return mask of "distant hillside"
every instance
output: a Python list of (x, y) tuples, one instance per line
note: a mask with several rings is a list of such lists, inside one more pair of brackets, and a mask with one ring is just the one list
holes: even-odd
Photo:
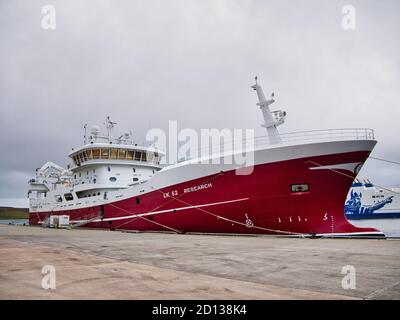
[(4, 207), (0, 207), (0, 219), (4, 220), (5, 219), (28, 219), (29, 212), (28, 214), (28, 208), (22, 208)]

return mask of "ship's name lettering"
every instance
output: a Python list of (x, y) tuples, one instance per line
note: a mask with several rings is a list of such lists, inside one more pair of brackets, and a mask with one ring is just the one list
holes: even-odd
[(165, 198), (174, 197), (178, 196), (178, 191), (176, 190), (171, 190), (173, 191), (163, 193), (163, 197)]
[[(194, 192), (197, 191), (210, 188), (212, 187), (212, 183), (206, 183), (204, 184), (203, 184), (187, 188), (184, 189), (183, 192), (184, 193)], [(179, 193), (177, 190), (173, 190), (171, 191), (165, 192), (163, 193), (163, 197), (166, 198), (175, 197), (179, 195)]]
[(184, 193), (187, 193), (197, 191), (204, 189), (207, 189), (212, 187), (212, 183), (205, 183), (200, 185), (187, 188), (184, 189)]

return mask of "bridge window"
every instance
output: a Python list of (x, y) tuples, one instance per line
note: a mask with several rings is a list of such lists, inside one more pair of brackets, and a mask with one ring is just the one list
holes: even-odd
[(100, 159), (100, 149), (93, 149), (92, 151), (93, 159)]
[(132, 150), (128, 150), (127, 153), (127, 157), (126, 155), (127, 160), (133, 160), (134, 158), (134, 151)]
[(147, 160), (147, 153), (145, 152), (142, 153), (141, 161), (142, 161), (146, 162)]
[(61, 195), (55, 195), (55, 198), (56, 202), (62, 202), (62, 199)]
[(82, 157), (84, 161), (87, 161), (88, 160), (87, 156), (86, 151), (83, 151), (82, 153)]
[(158, 152), (155, 152), (154, 155), (154, 161), (155, 163), (159, 163), (160, 159), (160, 156)]
[(117, 157), (118, 149), (112, 148), (111, 147), (110, 159), (117, 159)]
[(118, 159), (125, 160), (126, 158), (126, 149), (119, 149), (118, 152)]
[(109, 149), (101, 149), (101, 159), (109, 159)]
[(86, 151), (86, 155), (88, 160), (92, 160), (92, 150), (91, 149)]
[(140, 151), (136, 151), (135, 154), (135, 159), (136, 161), (140, 161), (142, 156), (142, 152)]

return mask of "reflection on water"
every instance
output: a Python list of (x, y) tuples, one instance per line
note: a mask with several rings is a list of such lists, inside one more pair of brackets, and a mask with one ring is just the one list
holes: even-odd
[(350, 223), (356, 226), (361, 227), (372, 227), (380, 230), (388, 237), (400, 237), (400, 219), (396, 218), (392, 219), (373, 219), (353, 220), (349, 220)]

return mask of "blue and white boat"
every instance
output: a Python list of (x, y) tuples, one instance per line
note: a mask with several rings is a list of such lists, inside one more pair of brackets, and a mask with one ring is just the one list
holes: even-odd
[(348, 220), (377, 219), (400, 218), (400, 188), (396, 188), (384, 189), (379, 187), (368, 181), (361, 182), (356, 180), (352, 185), (347, 197), (345, 205), (345, 215)]

